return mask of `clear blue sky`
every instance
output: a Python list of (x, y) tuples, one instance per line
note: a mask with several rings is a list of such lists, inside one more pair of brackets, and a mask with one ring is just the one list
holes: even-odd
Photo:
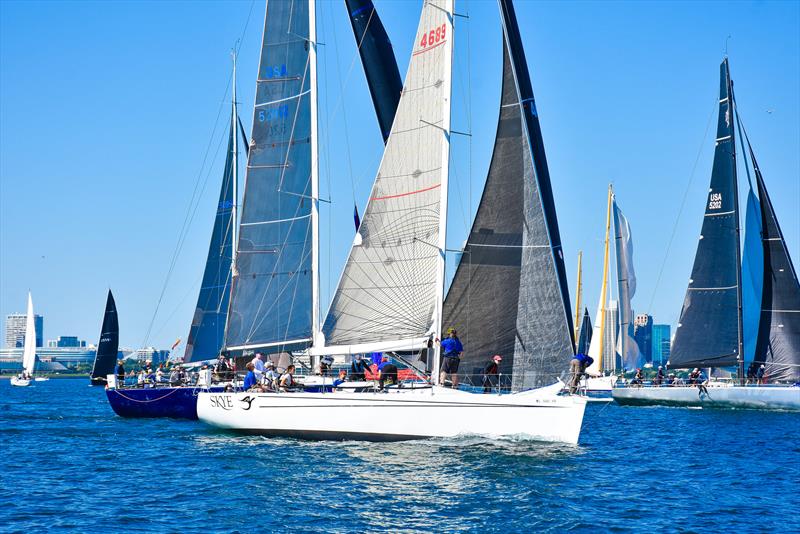
[[(148, 343), (164, 348), (187, 333), (206, 254), (224, 155), (220, 143), (228, 110), (229, 50), (243, 33), (238, 84), (244, 124), (249, 131), (264, 7), (263, 2), (22, 2), (0, 1), (0, 315), (25, 310), (25, 291), (32, 289), (36, 310), (45, 316), (45, 339), (72, 334), (97, 343), (107, 287), (113, 288), (119, 309), (122, 345), (137, 347), (144, 340), (198, 176), (205, 189)], [(592, 310), (598, 299), (606, 187), (611, 180), (632, 226), (639, 288), (632, 304), (637, 312), (651, 312), (658, 322), (675, 323), (681, 307), (699, 232), (713, 153), (713, 127), (703, 136), (716, 104), (719, 66), (727, 38), (738, 101), (796, 265), (800, 252), (800, 2), (521, 2), (516, 5), (540, 114), (572, 291), (578, 250), (584, 250), (585, 301)], [(351, 243), (353, 194), (362, 210), (383, 148), (342, 0), (319, 7), (321, 116), (322, 192), (334, 202), (322, 207), (322, 285), (324, 310)], [(449, 242), (453, 248), (463, 243), (488, 165), (498, 113), (501, 40), (495, 2), (456, 2), (456, 10), (471, 17), (457, 20), (453, 126), (474, 136), (454, 138)], [(422, 2), (375, 0), (404, 74)], [(664, 251), (677, 220), (676, 236), (668, 256)], [(681, 218), (677, 216), (688, 184), (688, 197)], [(656, 289), (656, 277), (664, 264), (664, 276)], [(221, 104), (223, 113), (215, 133), (214, 126)], [(213, 132), (207, 164), (202, 161)]]

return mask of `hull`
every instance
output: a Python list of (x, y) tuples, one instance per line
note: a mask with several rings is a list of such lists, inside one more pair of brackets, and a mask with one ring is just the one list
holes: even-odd
[(22, 387), (29, 386), (31, 382), (31, 380), (27, 379), (21, 379), (16, 377), (12, 377), (10, 380), (10, 384), (13, 386)]
[(216, 427), (257, 434), (319, 440), (342, 440), (395, 441), (465, 435), (479, 435), (492, 438), (517, 437), (543, 441), (577, 444), (580, 432), (586, 401), (578, 396), (559, 397), (549, 392), (532, 391), (505, 395), (478, 394), (437, 387), (402, 388), (373, 393), (354, 393), (336, 392), (327, 394), (287, 393), (199, 393), (197, 407), (200, 420)]
[(800, 410), (800, 387), (769, 386), (757, 387), (727, 386), (715, 387), (707, 387), (705, 393), (696, 387), (632, 387), (616, 388), (612, 391), (613, 399), (618, 403), (624, 405), (659, 405), (697, 407)]
[(49, 381), (49, 378), (47, 377), (38, 377), (33, 380), (36, 382), (40, 382)]
[[(116, 414), (122, 417), (133, 418), (175, 418), (197, 420), (197, 396), (201, 389), (192, 387), (166, 387), (164, 388), (138, 388), (106, 389), (106, 393), (109, 403)], [(222, 392), (224, 388), (211, 388), (211, 391)]]

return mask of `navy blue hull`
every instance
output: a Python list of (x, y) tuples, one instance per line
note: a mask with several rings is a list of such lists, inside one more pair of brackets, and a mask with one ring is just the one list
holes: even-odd
[[(157, 418), (164, 417), (197, 420), (197, 394), (202, 389), (190, 387), (165, 387), (163, 388), (141, 388), (107, 389), (106, 394), (112, 408), (118, 416), (133, 418)], [(213, 387), (208, 391), (217, 392), (223, 391), (224, 387)]]

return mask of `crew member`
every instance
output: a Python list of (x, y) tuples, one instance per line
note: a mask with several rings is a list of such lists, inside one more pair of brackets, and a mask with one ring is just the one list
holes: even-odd
[(495, 354), (483, 369), (483, 393), (489, 393), (493, 387), (498, 386), (499, 369), (499, 365), (502, 360), (502, 356)]
[(586, 370), (595, 361), (590, 356), (580, 353), (579, 352), (570, 362), (570, 370), (571, 376), (569, 389), (570, 394), (574, 394), (577, 390), (580, 384), (581, 379)]
[(448, 330), (448, 337), (441, 341), (441, 351), (443, 355), (440, 373), (440, 382), (443, 386), (449, 374), (453, 388), (458, 388), (458, 369), (461, 355), (463, 354), (463, 346), (457, 336), (457, 332), (453, 327)]

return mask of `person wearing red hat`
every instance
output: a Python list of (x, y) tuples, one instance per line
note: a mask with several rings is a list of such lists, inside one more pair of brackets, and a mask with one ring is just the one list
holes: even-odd
[(496, 353), (490, 360), (484, 368), (483, 373), (483, 383), (484, 393), (490, 393), (493, 387), (498, 386), (499, 369), (499, 365), (503, 357)]

